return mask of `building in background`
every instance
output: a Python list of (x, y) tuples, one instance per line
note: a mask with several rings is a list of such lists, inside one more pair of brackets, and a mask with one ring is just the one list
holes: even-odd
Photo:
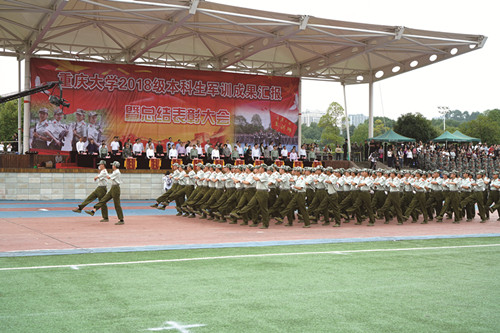
[(310, 110), (306, 109), (304, 113), (302, 113), (301, 123), (310, 126), (311, 123), (319, 123), (321, 117), (327, 113), (325, 111), (315, 110)]
[(362, 114), (351, 114), (353, 115), (348, 115), (349, 119), (349, 124), (355, 126), (353, 127), (357, 127), (360, 124), (364, 123), (368, 118), (366, 115)]

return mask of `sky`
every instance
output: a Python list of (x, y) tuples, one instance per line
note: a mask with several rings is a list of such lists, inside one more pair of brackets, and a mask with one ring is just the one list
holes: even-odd
[[(316, 17), (364, 23), (400, 26), (429, 30), (482, 35), (488, 36), (488, 40), (482, 49), (381, 81), (374, 84), (374, 116), (383, 116), (396, 119), (402, 114), (419, 112), (428, 118), (440, 117), (437, 106), (446, 106), (451, 109), (472, 112), (500, 108), (500, 97), (498, 79), (500, 75), (500, 65), (498, 61), (500, 53), (500, 30), (497, 24), (497, 12), (494, 0), (459, 1), (441, 0), (423, 0), (412, 2), (389, 0), (352, 0), (346, 1), (324, 0), (211, 0), (224, 4), (297, 15), (311, 15)], [(326, 111), (330, 102), (337, 102), (345, 107), (341, 84), (332, 82), (302, 80), (302, 111), (309, 110)], [(17, 59), (10, 57), (0, 57), (0, 95), (16, 91), (18, 86)], [(368, 84), (346, 86), (348, 114), (368, 114)]]

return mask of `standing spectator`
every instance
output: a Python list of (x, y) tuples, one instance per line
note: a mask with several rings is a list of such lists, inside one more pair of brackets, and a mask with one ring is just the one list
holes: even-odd
[(0, 142), (0, 153), (4, 153), (5, 151), (5, 146), (3, 142)]
[(144, 151), (144, 146), (142, 142), (141, 142), (139, 138), (137, 138), (135, 143), (134, 144), (132, 148), (132, 151), (135, 156), (141, 156)]
[(348, 141), (346, 138), (342, 148), (343, 150), (343, 160), (347, 160), (348, 150)]
[(289, 156), (289, 160), (292, 162), (296, 161), (298, 160), (298, 156), (296, 150), (296, 148), (297, 147), (293, 146)]
[(75, 147), (78, 154), (82, 154), (85, 153), (85, 145), (84, 138), (82, 137), (80, 137), (78, 142), (76, 143)]
[(407, 165), (407, 166), (412, 167), (413, 165), (413, 153), (411, 147), (406, 151)]
[(288, 152), (286, 146), (287, 145), (283, 145), (283, 146), (281, 150), (281, 157), (284, 161), (285, 160), (288, 158)]
[(120, 145), (118, 140), (118, 136), (115, 136), (113, 140), (110, 144), (111, 150), (113, 155), (116, 155), (119, 151)]
[(343, 152), (341, 146), (337, 144), (335, 151), (335, 159), (337, 160), (341, 160), (341, 157)]
[(213, 149), (212, 149), (211, 153), (211, 157), (212, 161), (214, 161), (218, 159), (220, 159), (220, 152), (217, 146)]
[(299, 154), (299, 159), (304, 160), (308, 157), (307, 156), (306, 145), (305, 144), (300, 147), (299, 151), (298, 156)]
[(127, 142), (124, 147), (123, 149), (122, 156), (124, 159), (132, 157), (132, 153), (131, 144)]
[(161, 142), (162, 141), (158, 141), (157, 145), (156, 146), (156, 156), (158, 157), (160, 157), (164, 156), (164, 151), (163, 146)]
[(95, 140), (91, 138), (87, 147), (88, 154), (93, 155), (95, 154), (96, 156), (98, 153), (99, 149), (97, 145), (94, 141)]
[(394, 147), (390, 146), (387, 152), (387, 163), (389, 168), (393, 168), (394, 166), (394, 155), (393, 148)]
[(12, 149), (13, 147), (11, 143), (8, 143), (6, 147), (7, 151), (7, 153), (12, 153)]
[(199, 154), (197, 145), (194, 145), (189, 152), (189, 157), (191, 161), (198, 158)]
[(169, 159), (177, 159), (178, 157), (178, 153), (175, 145), (172, 145), (169, 151)]
[(108, 154), (108, 148), (104, 140), (103, 140), (99, 148), (99, 157), (102, 158), (106, 158)]
[(253, 148), (252, 149), (251, 156), (254, 161), (260, 159), (261, 153), (261, 151), (258, 145), (259, 144), (255, 144)]
[(154, 158), (154, 144), (153, 146), (152, 142), (148, 142), (146, 146), (146, 157), (149, 159)]
[(377, 166), (377, 162), (378, 158), (377, 156), (377, 152), (373, 151), (375, 152), (372, 152), (369, 158), (370, 164), (370, 169), (375, 170), (376, 170)]

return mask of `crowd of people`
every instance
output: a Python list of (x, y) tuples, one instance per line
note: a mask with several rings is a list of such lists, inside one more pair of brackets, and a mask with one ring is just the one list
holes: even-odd
[(380, 144), (371, 149), (367, 160), (385, 161), (389, 168), (402, 169), (407, 168), (420, 169), (428, 171), (437, 169), (443, 171), (449, 171), (456, 170), (461, 173), (465, 171), (475, 173), (483, 169), (489, 177), (492, 177), (493, 172), (500, 169), (500, 145), (475, 144), (471, 143), (463, 144), (439, 144), (431, 143), (425, 144), (419, 143), (384, 146)]
[(130, 138), (124, 144), (116, 135), (108, 145), (103, 141), (98, 145), (91, 140), (87, 142), (81, 137), (76, 144), (76, 149), (78, 154), (95, 155), (101, 158), (106, 158), (112, 156), (119, 156), (124, 159), (132, 157), (137, 158), (145, 158), (150, 159), (157, 158), (170, 160), (179, 159), (186, 164), (198, 159), (203, 160), (204, 163), (222, 160), (226, 163), (232, 163), (238, 159), (244, 160), (246, 164), (250, 164), (257, 160), (262, 160), (266, 163), (271, 164), (278, 159), (291, 164), (295, 161), (313, 161), (319, 158), (323, 153), (317, 144), (304, 144), (298, 150), (295, 145), (290, 148), (286, 145), (279, 143), (275, 145), (273, 141), (267, 145), (262, 144), (244, 144), (238, 141), (232, 145), (227, 139), (225, 143), (217, 142), (213, 143), (209, 141), (203, 144), (198, 141), (194, 142), (190, 141), (185, 142), (179, 139), (173, 142), (171, 136), (164, 145), (161, 140), (155, 143), (150, 137), (145, 144), (138, 137), (133, 144)]
[(336, 169), (329, 167), (303, 168), (262, 164), (255, 167), (251, 164), (238, 166), (201, 164), (174, 164), (172, 173), (165, 176), (172, 182), (171, 187), (162, 194), (151, 207), (163, 209), (174, 201), (178, 216), (213, 220), (235, 224), (241, 219), (241, 225), (268, 228), (271, 218), (278, 225), (287, 222), (284, 226), (292, 226), (296, 219), (295, 210), (305, 229), (316, 223), (338, 227), (354, 218), (359, 226), (368, 218), (368, 226), (374, 226), (376, 219), (383, 219), (387, 224), (395, 217), (399, 226), (410, 219), (413, 224), (422, 216), (422, 224), (434, 220), (441, 223), (445, 216), (455, 219), (453, 223), (459, 223), (465, 218), (469, 223), (478, 214), (482, 223), (488, 221), (491, 213), (500, 209), (500, 180), (496, 171), (489, 178), (483, 169), (476, 173), (455, 171), (447, 172), (414, 170), (406, 169), (402, 170)]

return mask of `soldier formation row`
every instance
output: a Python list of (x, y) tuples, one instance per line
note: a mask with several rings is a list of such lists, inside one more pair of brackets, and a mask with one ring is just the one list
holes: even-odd
[(499, 195), (500, 183), (497, 172), (492, 172), (492, 179), (487, 178), (482, 170), (473, 175), (463, 171), (461, 175), (455, 170), (448, 172), (412, 170), (373, 170), (318, 168), (295, 168), (260, 165), (256, 167), (249, 165), (242, 166), (201, 164), (195, 166), (174, 164), (172, 174), (173, 186), (155, 201), (151, 207), (163, 209), (171, 202), (175, 201), (178, 216), (194, 218), (198, 214), (202, 219), (217, 220), (234, 224), (241, 218), (242, 225), (259, 226), (268, 229), (270, 219), (274, 218), (277, 224), (282, 224), (287, 219), (285, 226), (293, 225), (296, 210), (299, 220), (307, 227), (322, 220), (322, 225), (329, 225), (331, 221), (337, 227), (355, 217), (358, 225), (368, 218), (368, 226), (373, 226), (376, 218), (385, 219), (385, 223), (396, 217), (399, 225), (411, 217), (413, 223), (423, 214), (423, 224), (436, 217), (439, 223), (445, 214), (454, 218), (454, 223), (459, 223), (464, 217), (471, 222), (476, 214), (475, 203), (482, 223), (489, 219), (489, 214), (500, 207)]

